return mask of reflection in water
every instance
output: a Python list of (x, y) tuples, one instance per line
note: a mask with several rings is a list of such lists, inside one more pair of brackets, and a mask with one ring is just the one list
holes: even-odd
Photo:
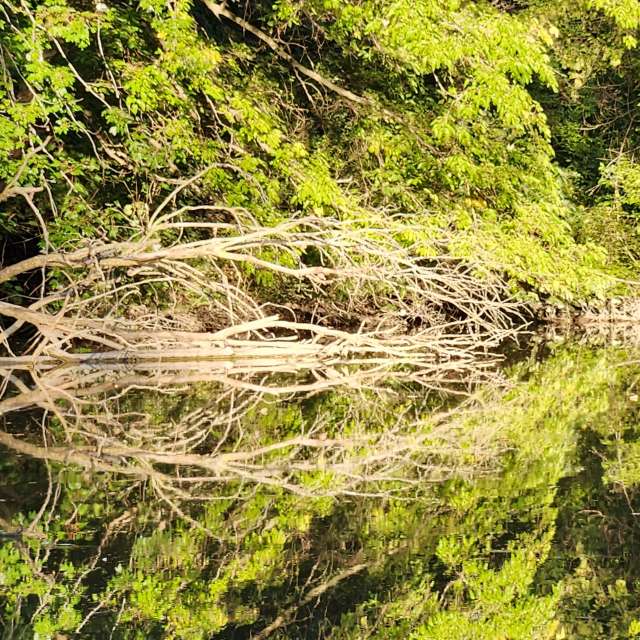
[(550, 353), (541, 361), (535, 354), (511, 367), (508, 384), (486, 384), (463, 401), (422, 392), (408, 380), (382, 393), (363, 384), (350, 391), (339, 385), (313, 395), (293, 392), (302, 379), (284, 371), (276, 384), (288, 393), (259, 392), (247, 385), (227, 385), (204, 366), (150, 373), (123, 362), (122, 370), (67, 366), (39, 372), (38, 388), (27, 389), (25, 373), (14, 372), (14, 392), (3, 400), (0, 577), (4, 637), (168, 638), (533, 638), (624, 638), (636, 630), (638, 564), (635, 556), (637, 493), (640, 471), (637, 380), (640, 369), (629, 350), (575, 345), (543, 348)]

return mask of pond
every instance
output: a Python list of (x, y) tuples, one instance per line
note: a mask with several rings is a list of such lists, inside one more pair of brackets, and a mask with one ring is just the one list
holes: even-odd
[[(510, 353), (508, 365), (463, 390), (456, 381), (449, 396), (442, 390), (428, 393), (407, 381), (378, 388), (337, 386), (311, 396), (303, 390), (275, 395), (165, 371), (151, 383), (124, 371), (84, 369), (87, 383), (60, 396), (38, 399), (38, 409), (18, 404), (4, 414), (0, 455), (0, 597), (2, 638), (239, 638), (421, 639), (628, 638), (640, 633), (640, 561), (637, 557), (640, 467), (640, 359), (634, 348), (574, 339), (552, 342), (539, 337)], [(278, 383), (292, 386), (285, 372)]]

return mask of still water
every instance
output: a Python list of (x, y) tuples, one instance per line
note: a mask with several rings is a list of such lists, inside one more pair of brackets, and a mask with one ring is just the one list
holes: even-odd
[(639, 492), (640, 474), (640, 357), (633, 346), (533, 340), (524, 350), (513, 350), (499, 373), (454, 396), (394, 385), (385, 390), (339, 388), (311, 396), (300, 392), (276, 396), (213, 383), (167, 377), (159, 386), (92, 372), (90, 391), (39, 399), (39, 406), (4, 413), (0, 462), (0, 632), (1, 638), (207, 638), (454, 639), (621, 638), (640, 636)]

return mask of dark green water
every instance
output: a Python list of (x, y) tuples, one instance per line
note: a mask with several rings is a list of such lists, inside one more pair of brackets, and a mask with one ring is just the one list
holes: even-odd
[[(630, 348), (532, 344), (510, 354), (506, 387), (480, 390), (455, 410), (446, 398), (413, 398), (408, 390), (386, 396), (345, 390), (314, 397), (252, 403), (243, 395), (232, 400), (244, 408), (229, 419), (230, 396), (207, 384), (155, 393), (138, 389), (82, 409), (82, 418), (72, 425), (36, 412), (19, 412), (5, 418), (4, 431), (35, 442), (45, 434), (48, 446), (64, 446), (64, 434), (75, 433), (67, 462), (39, 460), (7, 448), (0, 450), (0, 514), (6, 535), (0, 542), (0, 597), (2, 638), (388, 638), (437, 639), (633, 638), (640, 627), (638, 529), (640, 466), (640, 420), (637, 355)], [(118, 434), (130, 453), (97, 452), (122, 472), (114, 473), (72, 463), (83, 442), (100, 443), (100, 434)], [(178, 441), (187, 453), (225, 462), (215, 470), (128, 454), (176, 446)], [(145, 477), (132, 469), (154, 471)]]

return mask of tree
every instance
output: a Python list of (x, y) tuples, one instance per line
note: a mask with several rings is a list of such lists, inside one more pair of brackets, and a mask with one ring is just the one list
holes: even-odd
[[(572, 304), (578, 310), (633, 290), (638, 202), (635, 118), (638, 10), (634, 0), (467, 2), (432, 0), (312, 0), (230, 3), (194, 0), (88, 3), (83, 0), (0, 0), (0, 225), (8, 248), (0, 270), (2, 470), (11, 481), (1, 519), (0, 592), (5, 637), (87, 637), (204, 638), (238, 633), (257, 637), (410, 638), (531, 638), (586, 634), (579, 617), (591, 614), (611, 637), (636, 633), (635, 566), (624, 561), (625, 545), (611, 542), (615, 560), (603, 558), (592, 519), (579, 514), (596, 499), (604, 503), (604, 531), (633, 531), (636, 475), (635, 415), (626, 390), (635, 373), (624, 351), (567, 350), (506, 376), (497, 367), (505, 341), (535, 317), (536, 305)], [(576, 461), (593, 466), (593, 479), (573, 485)], [(36, 480), (40, 503), (26, 497), (25, 477)], [(592, 443), (604, 462), (594, 463)]]

